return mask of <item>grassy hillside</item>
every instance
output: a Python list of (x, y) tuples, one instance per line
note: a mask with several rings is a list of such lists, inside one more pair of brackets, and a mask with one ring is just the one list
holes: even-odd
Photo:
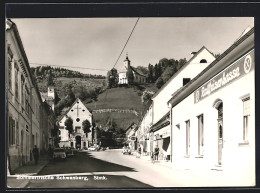
[(138, 90), (134, 88), (111, 88), (113, 89), (108, 89), (104, 92), (98, 96), (98, 101), (87, 104), (85, 105), (88, 107), (93, 110), (98, 109), (116, 108), (117, 109), (132, 109), (138, 111), (142, 111), (143, 107), (141, 100), (142, 91)]
[(108, 89), (103, 93), (98, 96), (98, 101), (86, 104), (87, 108), (90, 108), (91, 110), (104, 109), (128, 109), (135, 110), (139, 112), (139, 116), (134, 115), (136, 114), (130, 113), (107, 112), (103, 113), (93, 113), (94, 118), (98, 126), (102, 125), (101, 126), (102, 128), (106, 128), (111, 122), (112, 121), (116, 124), (117, 128), (120, 128), (125, 129), (133, 122), (137, 123), (140, 118), (140, 112), (144, 109), (143, 105), (141, 101), (141, 97), (142, 91), (136, 88), (111, 88), (113, 89)]

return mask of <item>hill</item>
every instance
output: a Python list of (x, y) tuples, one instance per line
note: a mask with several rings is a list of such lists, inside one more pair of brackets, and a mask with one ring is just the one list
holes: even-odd
[(89, 103), (84, 102), (87, 108), (91, 109), (93, 113), (93, 116), (98, 126), (102, 128), (107, 128), (108, 126), (113, 124), (118, 130), (120, 128), (125, 130), (129, 125), (133, 122), (137, 123), (140, 118), (140, 115), (144, 107), (141, 100), (142, 90), (135, 87), (127, 88), (120, 88), (116, 88), (108, 89), (104, 92), (99, 95), (96, 101)]

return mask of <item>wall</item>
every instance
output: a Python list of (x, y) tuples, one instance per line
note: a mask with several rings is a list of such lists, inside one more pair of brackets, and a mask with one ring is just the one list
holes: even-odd
[[(215, 59), (213, 55), (206, 50), (208, 49), (203, 48), (203, 50), (194, 58), (190, 61), (187, 62), (189, 63), (185, 68), (185, 66), (179, 71), (175, 74), (175, 77), (172, 77), (158, 92), (154, 98), (153, 96), (154, 107), (153, 112), (154, 110), (154, 116), (153, 123), (155, 123), (161, 119), (169, 110), (167, 103), (170, 99), (171, 98), (173, 93), (183, 86), (183, 78), (193, 78), (209, 65)], [(201, 59), (206, 59), (208, 63), (199, 63)]]
[[(206, 174), (205, 169), (207, 170), (216, 169), (216, 165), (218, 164), (218, 141), (217, 110), (212, 106), (217, 99), (223, 100), (223, 139), (222, 166), (220, 169), (224, 172), (226, 177), (231, 179), (239, 185), (250, 185), (254, 182), (255, 160), (255, 125), (255, 108), (254, 71), (253, 71), (238, 79), (195, 104), (194, 103), (194, 93), (190, 94), (187, 98), (183, 99), (180, 103), (172, 108), (172, 131), (173, 141), (172, 145), (173, 151), (173, 162), (176, 167), (184, 169), (200, 170), (201, 175)], [(243, 104), (241, 97), (247, 94), (250, 94), (249, 145), (241, 145), (243, 134)], [(204, 157), (198, 156), (198, 120), (197, 116), (201, 115), (202, 113), (204, 117)], [(190, 120), (190, 157), (185, 157), (186, 151), (186, 128), (185, 121)], [(175, 126), (180, 123), (180, 128)]]

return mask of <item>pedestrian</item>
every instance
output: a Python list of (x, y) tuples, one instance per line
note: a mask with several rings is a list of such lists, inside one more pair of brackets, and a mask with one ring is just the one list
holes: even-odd
[(137, 156), (135, 156), (140, 158), (141, 156), (141, 146), (139, 144)]
[(34, 150), (32, 151), (35, 162), (36, 165), (38, 163), (39, 155), (39, 151), (37, 147), (37, 145), (34, 145), (36, 146), (32, 149)]
[(52, 158), (53, 156), (53, 149), (51, 145), (52, 144), (49, 144), (48, 153), (49, 157)]
[(158, 160), (159, 150), (158, 145), (156, 145), (154, 152), (154, 160)]

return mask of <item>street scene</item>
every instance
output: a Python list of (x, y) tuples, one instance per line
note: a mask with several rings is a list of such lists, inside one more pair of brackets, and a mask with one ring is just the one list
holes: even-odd
[(146, 189), (158, 187), (255, 187), (255, 64), (254, 17), (178, 18), (136, 18), (6, 18), (6, 45), (6, 118), (7, 144), (6, 164), (7, 188), (38, 189), (67, 188), (83, 189), (118, 188), (140, 188)]

